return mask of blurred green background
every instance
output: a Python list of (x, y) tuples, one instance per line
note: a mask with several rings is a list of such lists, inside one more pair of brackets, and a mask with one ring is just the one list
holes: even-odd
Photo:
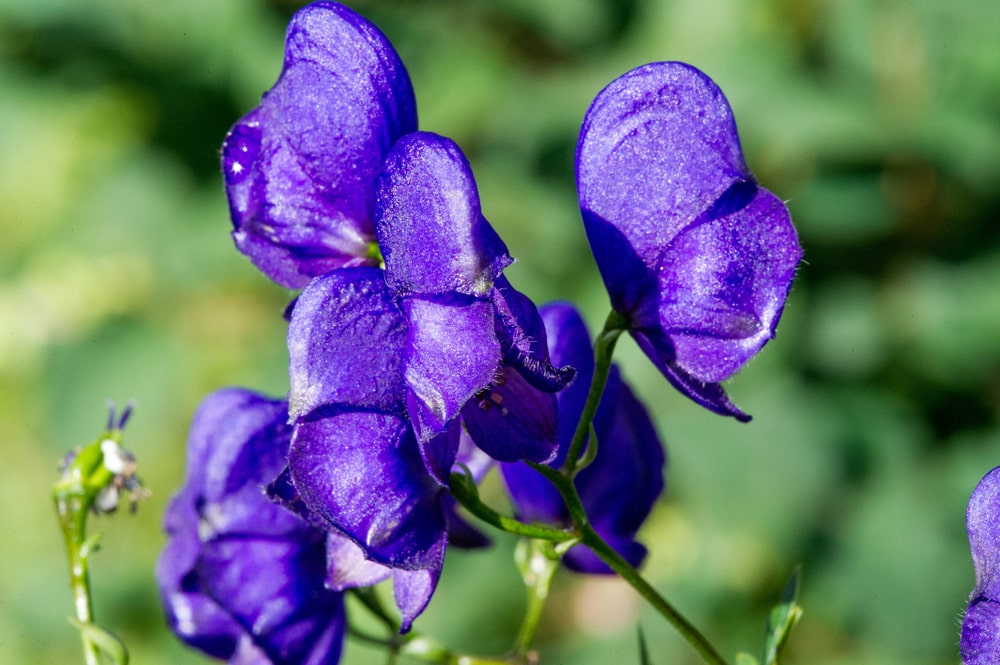
[[(766, 186), (788, 201), (806, 253), (777, 338), (729, 387), (733, 399), (756, 418), (747, 426), (714, 416), (675, 394), (628, 340), (620, 345), (620, 362), (654, 414), (669, 448), (668, 492), (642, 535), (652, 549), (645, 572), (727, 654), (758, 649), (767, 609), (795, 564), (803, 564), (805, 614), (791, 641), (788, 664), (955, 664), (961, 611), (973, 581), (963, 521), (968, 493), (1000, 457), (1000, 6), (993, 0), (422, 0), (349, 3), (385, 30), (412, 73), (423, 128), (451, 135), (465, 149), (476, 171), (485, 213), (519, 259), (507, 275), (538, 302), (561, 297), (576, 302), (596, 328), (608, 306), (579, 221), (572, 170), (576, 133), (589, 102), (610, 79), (649, 60), (685, 60), (704, 70), (727, 92), (740, 127), (748, 163)], [(281, 395), (287, 388), (282, 310), (291, 294), (272, 285), (233, 249), (217, 161), (223, 135), (279, 74), (285, 22), (301, 3), (257, 0), (0, 0), (0, 534), (0, 661), (19, 664), (80, 662), (61, 543), (49, 499), (59, 457), (103, 428), (105, 398), (139, 401), (126, 439), (154, 496), (137, 512), (92, 521), (105, 540), (93, 563), (97, 619), (125, 639), (138, 665), (206, 662), (167, 633), (152, 580), (164, 504), (181, 480), (186, 429), (194, 407), (209, 390), (234, 383)], [(698, 662), (689, 648), (619, 583), (560, 574), (537, 641), (544, 663), (637, 663), (635, 625), (641, 621), (656, 665)], [(498, 654), (510, 646), (523, 602), (506, 538), (490, 554), (450, 554), (439, 592), (416, 628), (461, 649)], [(346, 663), (382, 662), (351, 643)]]

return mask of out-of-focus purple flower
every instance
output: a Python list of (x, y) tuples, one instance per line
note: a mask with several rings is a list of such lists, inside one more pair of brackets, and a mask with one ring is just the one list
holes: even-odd
[(333, 2), (314, 2), (293, 16), (287, 31), (283, 71), (274, 87), (264, 95), (261, 104), (236, 123), (224, 141), (222, 163), (237, 247), (274, 281), (289, 288), (302, 288), (311, 278), (341, 266), (378, 265), (373, 218), (376, 180), (386, 154), (399, 137), (417, 128), (414, 94), (409, 77), (395, 50), (379, 29), (343, 5)]
[[(635, 540), (636, 533), (663, 489), (664, 449), (645, 409), (621, 378), (613, 366), (594, 420), (594, 429), (599, 445), (595, 460), (579, 473), (575, 481), (588, 517), (599, 534), (633, 566), (641, 565), (647, 549)], [(585, 325), (577, 311), (567, 303), (543, 305), (540, 312), (547, 332), (550, 355), (554, 363), (572, 365), (578, 370), (577, 380), (558, 394), (559, 436), (559, 455), (553, 463), (554, 467), (562, 464), (583, 409), (594, 368), (593, 352)], [(519, 517), (523, 520), (559, 526), (571, 526), (571, 518), (559, 494), (548, 480), (523, 463), (501, 465), (501, 471)], [(574, 546), (563, 558), (569, 568), (585, 573), (612, 573), (610, 569), (584, 546)]]
[(555, 392), (571, 378), (572, 370), (557, 370), (550, 364), (540, 317), (532, 302), (511, 288), (500, 272), (511, 261), (501, 240), (481, 215), (476, 187), (466, 159), (452, 140), (419, 131), (402, 138), (388, 155), (377, 193), (376, 228), (386, 268), (340, 268), (314, 280), (301, 293), (291, 314), (288, 337), (291, 381), (290, 412), (296, 427), (289, 458), (290, 487), (308, 515), (350, 539), (373, 565), (391, 569), (405, 630), (430, 599), (442, 567), (452, 506), (446, 492), (461, 440), (460, 413), (475, 443), (494, 459), (548, 461), (555, 453)]
[(1000, 466), (991, 470), (980, 482), (971, 495), (967, 511), (967, 528), (976, 580), (976, 584), (970, 596), (961, 631), (961, 653), (964, 665), (994, 665), (1000, 662)]
[(241, 664), (280, 665), (325, 665), (339, 661), (346, 623), (342, 595), (323, 587), (327, 574), (324, 531), (312, 527), (265, 496), (264, 486), (276, 477), (286, 465), (291, 429), (287, 424), (287, 405), (241, 389), (225, 389), (208, 396), (196, 413), (189, 438), (185, 484), (168, 505), (164, 523), (170, 539), (157, 564), (156, 578), (171, 627), (182, 640), (214, 657)]
[(683, 63), (669, 62), (644, 65), (611, 82), (595, 99), (585, 117), (577, 148), (576, 167), (581, 210), (590, 243), (615, 310), (626, 316), (632, 336), (670, 382), (684, 394), (714, 412), (749, 420), (728, 398), (720, 383), (736, 373), (774, 334), (802, 251), (784, 203), (758, 184), (745, 164), (732, 112), (721, 90), (703, 72)]

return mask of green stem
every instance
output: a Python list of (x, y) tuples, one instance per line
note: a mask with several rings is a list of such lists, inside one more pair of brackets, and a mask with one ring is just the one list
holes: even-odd
[(527, 524), (500, 514), (482, 502), (479, 496), (474, 482), (469, 475), (455, 472), (450, 477), (450, 492), (455, 499), (471, 513), (483, 521), (503, 531), (528, 538), (545, 540), (555, 542), (564, 542), (577, 539), (576, 533), (532, 524)]
[[(561, 471), (571, 477), (576, 470), (583, 448), (587, 441), (591, 426), (603, 393), (611, 367), (611, 361), (616, 343), (620, 335), (627, 327), (627, 322), (624, 316), (613, 310), (607, 318), (604, 327), (595, 340), (594, 350), (595, 356), (595, 369), (582, 414), (571, 442)], [(596, 441), (592, 441), (591, 445), (596, 447)]]
[(641, 574), (604, 541), (601, 537), (589, 524), (582, 528), (582, 542), (587, 546), (605, 563), (636, 590), (658, 613), (665, 618), (698, 653), (706, 663), (713, 665), (727, 665), (725, 660), (701, 632), (677, 610), (654, 588), (643, 578)]

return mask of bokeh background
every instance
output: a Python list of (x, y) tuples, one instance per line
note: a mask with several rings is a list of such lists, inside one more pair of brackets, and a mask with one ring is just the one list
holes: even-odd
[[(486, 214), (520, 261), (507, 271), (513, 282), (536, 300), (570, 299), (596, 329), (608, 307), (579, 219), (572, 171), (576, 134), (590, 99), (614, 77), (648, 61), (677, 59), (693, 63), (718, 81), (734, 107), (749, 165), (765, 185), (788, 202), (807, 252), (776, 339), (729, 387), (733, 399), (756, 418), (747, 426), (714, 416), (676, 395), (627, 340), (620, 345), (620, 362), (653, 413), (669, 449), (668, 491), (642, 535), (652, 550), (645, 573), (731, 657), (738, 650), (758, 651), (766, 613), (793, 567), (802, 563), (804, 616), (790, 643), (787, 664), (956, 664), (960, 615), (973, 580), (963, 522), (968, 493), (1000, 457), (1000, 6), (995, 0), (393, 0), (349, 3), (382, 27), (397, 47), (415, 82), (422, 127), (455, 137), (474, 165)], [(229, 125), (255, 104), (279, 73), (285, 22), (301, 3), (257, 0), (0, 0), (0, 661), (15, 664), (80, 662), (61, 542), (48, 495), (62, 453), (100, 433), (107, 399), (139, 401), (125, 438), (154, 497), (138, 510), (91, 522), (105, 537), (93, 567), (97, 619), (124, 639), (139, 665), (206, 662), (167, 633), (152, 579), (164, 503), (181, 480), (186, 427), (200, 397), (223, 385), (244, 385), (277, 395), (288, 389), (282, 310), (292, 294), (272, 285), (232, 248), (218, 162), (219, 145)], [(698, 662), (691, 650), (620, 583), (560, 574), (537, 641), (543, 663), (638, 663), (636, 624), (642, 624), (656, 665)], [(506, 537), (488, 553), (450, 553), (439, 592), (416, 628), (459, 649), (497, 655), (510, 646), (520, 618), (522, 597)], [(382, 662), (381, 655), (350, 643), (346, 663)], [(489, 499), (502, 506), (497, 482), (490, 481)]]

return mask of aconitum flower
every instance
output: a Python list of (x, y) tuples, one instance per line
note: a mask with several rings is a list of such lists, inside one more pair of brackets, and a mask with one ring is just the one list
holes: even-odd
[(993, 469), (981, 480), (970, 497), (967, 512), (967, 528), (975, 574), (976, 584), (970, 596), (961, 631), (961, 653), (964, 665), (994, 665), (1000, 662), (1000, 466)]
[(314, 528), (265, 496), (264, 487), (280, 473), (286, 462), (291, 431), (287, 423), (287, 402), (271, 400), (245, 390), (227, 389), (208, 395), (195, 415), (189, 438), (185, 484), (172, 500), (165, 515), (165, 527), (170, 539), (158, 562), (156, 576), (171, 627), (182, 640), (212, 656), (232, 663), (270, 665), (328, 665), (339, 661), (346, 624), (342, 595), (324, 587), (327, 571), (324, 531)]
[(681, 392), (712, 411), (746, 421), (750, 418), (731, 403), (720, 383), (738, 371), (774, 334), (802, 251), (784, 203), (758, 184), (745, 164), (732, 112), (721, 90), (701, 71), (680, 62), (646, 64), (616, 79), (597, 96), (586, 114), (577, 147), (576, 166), (580, 205), (590, 244), (615, 310), (626, 317), (631, 335), (663, 374)]
[(262, 102), (234, 125), (224, 142), (222, 160), (236, 246), (275, 282), (290, 288), (302, 288), (312, 278), (340, 266), (379, 265), (373, 218), (376, 180), (387, 152), (399, 137), (417, 128), (414, 94), (409, 77), (395, 50), (377, 27), (336, 2), (314, 2), (296, 13), (288, 26), (283, 71), (273, 88), (263, 96)]
[[(598, 451), (594, 461), (577, 475), (575, 482), (589, 520), (599, 534), (635, 568), (645, 559), (646, 548), (635, 540), (636, 533), (663, 489), (664, 450), (646, 410), (621, 378), (617, 368), (613, 366), (593, 423), (598, 443)], [(558, 394), (559, 454), (552, 466), (557, 467), (562, 464), (582, 413), (594, 367), (593, 352), (585, 324), (572, 305), (558, 303), (544, 306), (540, 309), (548, 337), (549, 350), (553, 363), (573, 365), (577, 370), (577, 380)], [(549, 481), (523, 463), (501, 465), (501, 471), (519, 518), (526, 521), (568, 527), (573, 522), (562, 498)], [(587, 573), (612, 573), (610, 569), (584, 546), (578, 545), (568, 551), (563, 560), (570, 569)]]
[(356, 544), (371, 563), (391, 569), (405, 630), (431, 597), (443, 564), (450, 507), (447, 491), (464, 424), (476, 444), (494, 459), (548, 461), (556, 452), (555, 397), (551, 394), (571, 380), (572, 370), (556, 370), (549, 362), (542, 324), (533, 303), (510, 287), (501, 272), (511, 261), (501, 240), (482, 216), (476, 186), (467, 161), (452, 140), (419, 131), (401, 139), (387, 157), (377, 192), (376, 229), (386, 269), (358, 267), (335, 270), (312, 281), (301, 293), (291, 314), (288, 337), (291, 383), (290, 400), (295, 432), (289, 459), (290, 483), (308, 513)]

